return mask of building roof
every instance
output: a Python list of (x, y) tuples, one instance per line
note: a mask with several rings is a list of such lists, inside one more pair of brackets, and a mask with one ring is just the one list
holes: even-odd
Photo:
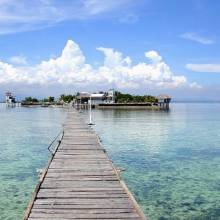
[(171, 97), (167, 95), (163, 94), (161, 94), (156, 97), (156, 98), (161, 100), (162, 99), (171, 99)]
[(91, 97), (96, 98), (101, 98), (105, 95), (103, 94), (99, 94), (101, 93), (96, 94), (95, 93), (91, 94)]
[(90, 97), (90, 93), (86, 92), (80, 92), (78, 96), (76, 97), (81, 98), (85, 98)]
[(87, 92), (82, 92), (76, 97), (79, 98), (91, 98), (89, 97), (96, 98), (101, 98), (106, 94), (102, 93), (93, 93), (91, 94)]

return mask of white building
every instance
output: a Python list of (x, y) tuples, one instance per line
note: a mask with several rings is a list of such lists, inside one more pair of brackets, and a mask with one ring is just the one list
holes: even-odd
[(112, 90), (107, 91), (109, 92), (90, 93), (86, 92), (82, 92), (77, 95), (76, 99), (76, 103), (77, 105), (82, 104), (88, 104), (90, 99), (91, 99), (91, 104), (95, 106), (100, 105), (98, 104), (109, 103), (113, 103), (115, 102), (114, 91)]
[(104, 102), (106, 98), (104, 92), (103, 94), (101, 93), (93, 93), (90, 95), (91, 99), (91, 104), (94, 105), (98, 105), (104, 103)]

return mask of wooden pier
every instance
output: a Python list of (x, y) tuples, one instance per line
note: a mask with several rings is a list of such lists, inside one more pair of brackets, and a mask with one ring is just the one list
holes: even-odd
[(23, 220), (61, 220), (80, 219), (89, 220), (93, 219), (142, 220), (147, 220), (132, 195), (129, 191), (111, 162), (101, 144), (98, 137), (82, 118), (78, 112), (71, 110), (68, 114), (64, 127), (64, 131), (62, 139), (59, 145), (55, 151), (45, 171), (42, 175), (24, 216)]

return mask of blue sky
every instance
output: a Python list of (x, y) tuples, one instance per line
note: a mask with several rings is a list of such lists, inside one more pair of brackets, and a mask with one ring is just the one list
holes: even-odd
[(55, 0), (0, 0), (0, 94), (4, 94), (5, 90), (12, 90), (19, 97), (30, 95), (40, 97), (50, 95), (58, 96), (61, 92), (91, 91), (112, 88), (131, 93), (150, 93), (154, 94), (165, 93), (171, 94), (177, 100), (219, 100), (220, 68), (220, 48), (219, 27), (220, 19), (219, 15), (220, 5), (219, 1), (197, 0), (188, 0), (184, 1), (172, 0), (168, 1), (160, 0), (113, 0), (109, 1), (93, 0), (65, 0), (61, 1)]

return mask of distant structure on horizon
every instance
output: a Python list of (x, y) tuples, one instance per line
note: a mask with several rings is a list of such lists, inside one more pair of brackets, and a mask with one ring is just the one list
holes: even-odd
[(154, 97), (156, 101), (150, 102), (151, 101), (139, 102), (119, 102), (117, 99), (117, 94), (114, 90), (110, 90), (106, 92), (91, 93), (87, 92), (81, 92), (77, 94), (75, 99), (73, 102), (73, 106), (74, 106), (78, 109), (88, 109), (89, 105), (90, 101), (91, 102), (91, 106), (92, 108), (105, 109), (136, 109), (165, 110), (169, 110), (169, 104), (171, 100), (171, 97), (167, 95), (161, 95)]
[(167, 95), (162, 94), (156, 97), (158, 101), (159, 106), (163, 109), (169, 109), (169, 104), (171, 101), (171, 97)]
[(13, 107), (16, 105), (16, 100), (14, 96), (13, 96), (11, 92), (6, 92), (5, 97), (6, 106)]
[(77, 94), (76, 99), (74, 104), (77, 105), (88, 104), (90, 99), (93, 106), (97, 106), (101, 104), (111, 104), (115, 103), (115, 94), (114, 90), (110, 90), (107, 92), (92, 93), (86, 92), (82, 92)]

